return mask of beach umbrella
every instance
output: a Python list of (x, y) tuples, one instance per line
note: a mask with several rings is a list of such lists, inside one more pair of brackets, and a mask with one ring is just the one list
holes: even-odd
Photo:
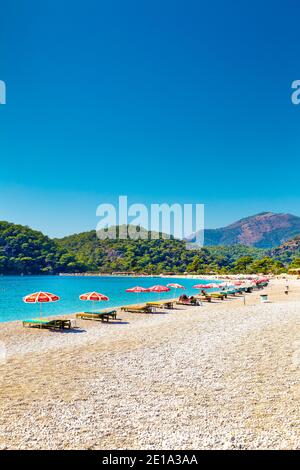
[(149, 292), (156, 292), (160, 293), (162, 292), (166, 292), (170, 291), (170, 288), (166, 286), (160, 285), (157, 285), (153, 286), (149, 288)]
[(126, 289), (126, 292), (132, 293), (136, 293), (137, 295), (137, 304), (138, 302), (138, 294), (141, 293), (145, 292), (149, 292), (149, 290), (150, 289), (146, 288), (140, 286), (136, 286), (128, 289)]
[(40, 318), (42, 318), (42, 304), (45, 303), (51, 302), (55, 302), (60, 300), (60, 297), (54, 294), (49, 293), (40, 291), (40, 292), (33, 293), (28, 295), (23, 298), (24, 303), (39, 303), (40, 305)]
[[(175, 283), (169, 283), (171, 284), (167, 284), (167, 287), (175, 289), (174, 293), (175, 292), (176, 292), (176, 289), (185, 289), (183, 290), (187, 289), (183, 286), (179, 284)], [(174, 297), (175, 299), (176, 295), (175, 293)]]
[(138, 293), (145, 292), (149, 292), (149, 290), (150, 289), (139, 286), (137, 286), (132, 288), (126, 289), (126, 292), (131, 292)]
[(108, 297), (100, 293), (96, 292), (88, 292), (90, 293), (86, 293), (82, 294), (79, 296), (80, 300), (85, 301), (90, 301), (94, 302), (103, 301), (108, 301), (109, 299)]
[(108, 297), (103, 294), (96, 292), (88, 292), (90, 293), (81, 294), (79, 298), (80, 298), (80, 300), (100, 301), (108, 301), (109, 299)]
[(191, 287), (194, 287), (192, 288), (199, 289), (203, 289), (207, 288), (207, 284), (198, 284)]
[(172, 288), (178, 289), (177, 288), (181, 289), (185, 289), (185, 287), (179, 284), (175, 283), (174, 283), (167, 284), (167, 287)]
[(193, 288), (198, 289), (210, 289), (216, 287), (216, 285), (211, 283), (206, 283), (208, 284), (198, 284), (193, 286)]
[(257, 282), (260, 283), (269, 282), (269, 278), (265, 277), (260, 278)]
[(149, 288), (149, 292), (155, 292), (159, 294), (159, 299), (160, 297), (160, 293), (165, 292), (171, 291), (170, 290), (170, 288), (166, 286), (160, 285), (156, 285), (154, 286), (153, 286)]
[(233, 283), (225, 282), (218, 284), (218, 287), (232, 287), (233, 285)]

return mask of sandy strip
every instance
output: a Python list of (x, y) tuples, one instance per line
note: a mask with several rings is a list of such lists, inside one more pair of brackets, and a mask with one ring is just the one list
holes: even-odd
[(0, 448), (16, 449), (89, 449), (133, 448), (140, 449), (202, 449), (206, 448), (263, 449), (295, 449), (300, 447), (300, 281), (290, 281), (291, 293), (284, 295), (284, 281), (274, 280), (268, 290), (271, 303), (259, 304), (259, 293), (246, 295), (246, 307), (241, 297), (196, 307), (179, 307), (175, 310), (147, 315), (120, 313), (121, 320), (115, 323), (106, 324), (90, 321), (78, 321), (78, 329), (70, 332), (52, 332), (45, 330), (23, 329), (20, 322), (0, 324), (0, 341), (6, 346), (7, 360), (0, 368)]

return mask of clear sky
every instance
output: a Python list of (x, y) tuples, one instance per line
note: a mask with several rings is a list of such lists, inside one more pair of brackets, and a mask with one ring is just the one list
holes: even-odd
[(130, 202), (148, 203), (205, 203), (206, 227), (223, 226), (239, 218), (264, 211), (290, 212), (300, 216), (299, 176), (300, 172), (300, 107), (291, 104), (291, 82), (300, 78), (299, 19), (300, 6), (297, 0), (275, 1), (240, 1), (112, 0), (108, 1), (74, 0), (43, 2), (39, 0), (12, 0), (1, 4), (0, 54), (0, 78), (7, 84), (7, 105), (0, 105), (0, 146), (1, 168), (0, 219), (29, 225), (54, 237), (95, 228), (97, 221), (95, 213), (97, 204), (115, 201), (118, 195), (128, 195)]

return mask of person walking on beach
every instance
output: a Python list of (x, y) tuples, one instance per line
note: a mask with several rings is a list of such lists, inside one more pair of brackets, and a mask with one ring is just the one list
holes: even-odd
[(288, 281), (286, 281), (285, 286), (285, 294), (288, 295), (289, 291), (289, 286)]

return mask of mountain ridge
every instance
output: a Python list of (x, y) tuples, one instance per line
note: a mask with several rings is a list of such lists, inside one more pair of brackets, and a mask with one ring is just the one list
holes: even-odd
[(205, 229), (204, 234), (204, 246), (219, 246), (217, 245), (228, 246), (238, 244), (260, 248), (270, 249), (277, 246), (300, 234), (300, 217), (290, 214), (284, 213), (262, 212), (261, 213), (243, 218), (227, 226), (215, 229)]
[[(300, 236), (295, 236), (274, 248), (258, 248), (250, 245), (230, 244), (233, 234), (238, 241), (245, 225), (253, 230), (259, 225), (260, 229), (254, 236), (261, 241), (265, 233), (273, 240), (283, 238), (298, 230), (299, 218), (288, 214), (276, 214), (268, 212), (245, 218), (230, 225), (227, 234), (227, 244), (201, 247), (194, 244), (188, 249), (186, 241), (172, 238), (151, 238), (148, 231), (148, 236), (141, 239), (98, 238), (95, 230), (71, 235), (58, 239), (51, 239), (40, 232), (18, 224), (0, 221), (0, 274), (44, 274), (96, 272), (108, 273), (117, 271), (158, 274), (169, 272), (182, 273), (186, 271), (199, 273), (216, 272), (282, 272), (292, 263), (299, 263), (300, 249)], [(128, 226), (116, 227), (117, 234), (127, 232)], [(141, 227), (142, 235), (147, 235), (147, 231)], [(254, 239), (250, 229), (250, 241)], [(136, 233), (133, 226), (129, 227)]]

